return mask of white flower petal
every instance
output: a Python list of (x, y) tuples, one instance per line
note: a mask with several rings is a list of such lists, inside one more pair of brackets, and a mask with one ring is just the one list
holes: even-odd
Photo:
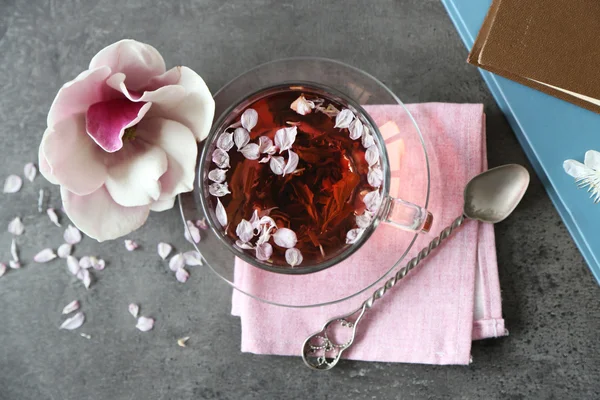
[(139, 307), (137, 304), (133, 303), (131, 303), (130, 305), (129, 303), (128, 309), (129, 313), (134, 317), (137, 318), (139, 313)]
[(157, 247), (157, 251), (159, 256), (164, 260), (168, 257), (172, 250), (172, 246), (168, 243), (160, 242)]
[(183, 254), (186, 266), (198, 266), (202, 265), (202, 258), (199, 252), (197, 251), (189, 251)]
[(220, 168), (228, 168), (230, 167), (229, 162), (229, 157), (228, 153), (221, 149), (218, 148), (213, 151), (212, 156), (212, 161)]
[(32, 163), (27, 163), (24, 167), (24, 174), (25, 178), (31, 182), (34, 180), (37, 174), (37, 170), (36, 166)]
[(260, 218), (258, 212), (259, 211), (255, 209), (250, 220), (249, 221), (251, 224), (254, 230), (258, 229), (259, 228)]
[(76, 244), (80, 242), (82, 238), (81, 233), (77, 228), (69, 224), (65, 231), (63, 237), (66, 243), (71, 244), (71, 245)]
[(302, 93), (290, 106), (290, 108), (295, 111), (299, 114), (302, 115), (306, 115), (310, 113), (315, 107), (315, 106), (314, 102), (306, 100), (303, 94)]
[(88, 290), (91, 284), (91, 275), (88, 269), (80, 269), (76, 276), (79, 279), (83, 282), (85, 288)]
[(370, 186), (377, 188), (380, 187), (383, 181), (383, 172), (379, 166), (375, 166), (375, 167), (369, 169), (368, 175), (367, 176), (367, 180)]
[(268, 163), (270, 161), (271, 157), (270, 155), (266, 157), (264, 157), (258, 161), (260, 162), (258, 163)]
[(222, 184), (220, 183), (214, 183), (210, 185), (209, 186), (209, 193), (214, 196), (219, 197), (221, 197), (231, 193), (228, 188), (228, 186), (227, 182), (226, 182)]
[(279, 154), (286, 150), (290, 149), (295, 141), (297, 134), (297, 127), (295, 126), (286, 128), (282, 128), (276, 131), (274, 143), (279, 149)]
[(344, 109), (338, 113), (336, 117), (335, 128), (341, 128), (339, 129), (348, 128), (355, 117), (352, 111), (348, 109)]
[(102, 259), (97, 259), (97, 260), (92, 262), (92, 267), (96, 270), (100, 271), (104, 270), (105, 266), (105, 261)]
[(253, 160), (257, 160), (260, 156), (259, 147), (258, 145), (253, 143), (249, 143), (240, 150), (243, 155), (246, 159)]
[(235, 245), (241, 249), (254, 249), (254, 246), (245, 242), (241, 242), (243, 241), (239, 240), (240, 239), (236, 240)]
[(17, 269), (21, 268), (21, 265), (19, 261), (10, 260), (9, 263), (10, 268), (13, 269)]
[(148, 331), (152, 329), (154, 325), (154, 319), (141, 316), (140, 318), (139, 316), (136, 326), (136, 328), (141, 331), (144, 332)]
[(75, 300), (74, 300), (63, 308), (62, 313), (63, 314), (65, 315), (70, 313), (79, 309), (80, 305), (79, 301)]
[(363, 199), (364, 204), (365, 203), (367, 210), (373, 212), (377, 211), (381, 203), (381, 197), (378, 190), (376, 190), (366, 194)]
[(349, 127), (349, 135), (350, 139), (355, 140), (356, 140), (362, 137), (364, 132), (364, 127), (361, 121), (357, 118), (352, 121), (352, 122)]
[(288, 248), (292, 248), (296, 245), (297, 241), (297, 237), (294, 231), (290, 229), (286, 228), (279, 228), (273, 235), (274, 243), (281, 247)]
[(251, 223), (248, 221), (244, 219), (242, 219), (238, 225), (236, 229), (236, 233), (239, 239), (243, 242), (249, 242), (253, 237), (254, 236), (253, 231), (254, 230)]
[(232, 148), (234, 144), (233, 137), (233, 133), (229, 133), (225, 132), (221, 134), (217, 140), (216, 144), (217, 148), (227, 152), (228, 151)]
[(246, 110), (245, 110), (241, 117), (241, 123), (244, 128), (249, 131), (250, 131), (257, 125), (258, 119), (258, 114), (256, 110), (250, 108)]
[(45, 263), (52, 260), (56, 258), (57, 256), (52, 249), (48, 248), (42, 250), (35, 255), (33, 259), (35, 262), (40, 263)]
[(356, 228), (347, 232), (346, 239), (346, 244), (352, 244), (356, 242), (360, 237), (364, 231), (364, 229), (360, 228)]
[(184, 230), (184, 237), (191, 243), (199, 243), (201, 239), (200, 231), (198, 227), (197, 228), (193, 222), (188, 220), (186, 223), (187, 229)]
[(215, 212), (216, 213), (216, 217), (218, 221), (221, 225), (222, 227), (226, 227), (228, 223), (228, 219), (226, 211), (220, 200), (220, 199), (217, 198), (217, 204)]
[(79, 312), (70, 318), (67, 318), (61, 325), (59, 329), (73, 330), (78, 328), (81, 327), (85, 320), (85, 316), (84, 316), (83, 312)]
[(296, 169), (298, 165), (299, 159), (298, 155), (294, 152), (288, 149), (288, 153), (289, 157), (287, 162), (283, 170), (283, 177), (284, 175), (293, 173)]
[(274, 147), (273, 141), (268, 137), (266, 136), (263, 136), (259, 137), (259, 149), (260, 153), (265, 153), (273, 147)]
[(67, 258), (70, 254), (71, 256), (72, 249), (72, 245), (65, 243), (66, 244), (62, 244), (57, 250), (57, 253), (58, 257), (63, 258)]
[(236, 129), (235, 130), (233, 135), (235, 144), (238, 150), (242, 149), (242, 148), (248, 144), (250, 140), (250, 136), (248, 130), (245, 129), (241, 127)]
[(586, 166), (595, 170), (600, 171), (600, 152), (593, 150), (588, 150), (585, 154), (584, 162), (585, 166)]
[(12, 258), (13, 261), (17, 262), (19, 261), (18, 250), (17, 245), (15, 239), (12, 239), (10, 250)]
[(573, 177), (577, 179), (581, 178), (587, 175), (593, 171), (590, 168), (579, 162), (575, 160), (567, 160), (563, 162), (563, 167), (566, 173)]
[(376, 145), (373, 145), (367, 149), (365, 153), (365, 159), (367, 162), (369, 166), (373, 166), (379, 162), (379, 151)]
[(274, 174), (278, 175), (282, 175), (285, 167), (285, 161), (283, 157), (279, 156), (275, 156), (270, 158), (270, 168)]
[(16, 216), (8, 225), (8, 232), (12, 234), (17, 236), (21, 235), (24, 231), (24, 226), (20, 218)]
[(22, 184), (22, 180), (19, 176), (15, 175), (9, 175), (5, 180), (3, 192), (6, 193), (14, 193), (18, 192), (21, 188)]
[(56, 226), (61, 227), (61, 225), (58, 219), (58, 217), (54, 209), (52, 208), (48, 208), (47, 210), (47, 214), (51, 221), (51, 222), (55, 224)]
[(74, 256), (67, 256), (67, 265), (69, 272), (73, 275), (77, 276), (77, 275), (81, 269), (79, 262)]
[(179, 282), (184, 283), (188, 280), (189, 276), (189, 272), (182, 267), (182, 268), (177, 269), (177, 270), (175, 273), (176, 278)]
[(185, 265), (185, 260), (182, 254), (178, 253), (171, 258), (169, 262), (169, 266), (170, 270), (174, 272), (181, 268)]
[(83, 256), (79, 261), (79, 266), (84, 269), (88, 269), (92, 267), (92, 257), (88, 256)]
[(0, 263), (0, 277), (2, 277), (5, 273), (7, 269), (7, 267), (4, 263)]
[(303, 257), (300, 251), (296, 248), (290, 248), (286, 250), (285, 257), (287, 263), (293, 267), (302, 263), (303, 259)]
[(361, 138), (362, 146), (366, 149), (370, 147), (375, 144), (373, 137), (368, 131), (369, 130), (365, 127)]
[(125, 247), (127, 251), (133, 251), (138, 248), (138, 244), (134, 241), (129, 239), (125, 239), (124, 242)]
[(369, 227), (372, 221), (372, 215), (367, 211), (366, 210), (363, 214), (356, 216), (356, 218), (355, 219), (358, 227), (363, 229)]
[(262, 261), (266, 261), (272, 256), (273, 250), (271, 244), (267, 243), (262, 243), (257, 246), (255, 250), (255, 254), (257, 259)]
[(208, 174), (208, 178), (212, 181), (218, 183), (220, 183), (224, 182), (226, 178), (226, 174), (227, 170), (219, 169), (212, 169)]
[(182, 347), (186, 347), (186, 342), (191, 338), (188, 336), (181, 338), (177, 340), (177, 342), (178, 346)]

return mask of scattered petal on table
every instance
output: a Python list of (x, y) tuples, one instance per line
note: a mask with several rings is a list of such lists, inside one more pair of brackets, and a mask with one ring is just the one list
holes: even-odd
[(139, 317), (136, 326), (137, 329), (143, 332), (144, 332), (148, 331), (152, 329), (154, 325), (154, 319), (141, 316), (143, 317)]
[(182, 267), (177, 270), (175, 276), (176, 274), (176, 278), (179, 282), (184, 283), (188, 280), (189, 276), (189, 272)]
[(191, 243), (199, 243), (201, 239), (200, 231), (199, 229), (192, 221), (188, 220), (186, 223), (187, 229), (184, 230), (184, 237)]
[(68, 255), (70, 256), (67, 256), (67, 263), (68, 269), (70, 273), (76, 276), (79, 272), (81, 269), (80, 264), (77, 259), (73, 256)]
[(24, 226), (20, 218), (16, 216), (8, 225), (8, 232), (12, 234), (17, 236), (21, 235), (24, 231)]
[(57, 251), (57, 255), (61, 258), (67, 258), (72, 252), (72, 245), (67, 243), (60, 245)]
[(11, 246), (10, 250), (13, 261), (17, 262), (19, 261), (18, 250), (18, 248), (15, 239), (12, 239)]
[(125, 240), (124, 241), (125, 247), (127, 250), (128, 251), (133, 251), (138, 248), (138, 244), (135, 241), (127, 239)]
[(59, 329), (73, 330), (78, 328), (81, 327), (85, 320), (85, 316), (84, 316), (83, 312), (79, 312), (72, 317), (66, 319), (62, 324)]
[(100, 271), (104, 270), (105, 266), (105, 261), (102, 259), (98, 259), (94, 257), (91, 257), (92, 263), (92, 268), (96, 270)]
[(197, 266), (202, 265), (202, 259), (200, 253), (197, 251), (189, 251), (183, 254), (186, 266)]
[(167, 243), (162, 242), (158, 244), (157, 249), (158, 254), (164, 261), (172, 251), (172, 247), (171, 245)]
[(186, 342), (191, 338), (188, 336), (181, 338), (177, 340), (177, 342), (178, 346), (182, 347), (186, 347)]
[(139, 307), (137, 304), (133, 303), (130, 303), (128, 307), (129, 312), (133, 317), (137, 318), (139, 313)]
[(0, 263), (0, 277), (2, 277), (5, 273), (7, 269), (7, 268), (6, 264), (2, 263)]
[(52, 208), (48, 208), (47, 210), (47, 214), (52, 222), (56, 225), (56, 226), (61, 227), (61, 225), (59, 222), (58, 217), (54, 209)]
[(181, 268), (185, 265), (185, 260), (182, 254), (178, 253), (171, 258), (169, 262), (169, 268), (174, 272)]
[(57, 257), (57, 256), (52, 249), (48, 248), (46, 248), (37, 253), (34, 257), (33, 260), (38, 263), (45, 263), (52, 260)]
[(24, 174), (25, 178), (31, 182), (34, 180), (37, 174), (37, 170), (36, 166), (32, 163), (27, 163), (24, 167)]
[(68, 225), (68, 226), (64, 233), (64, 241), (70, 244), (76, 244), (80, 242), (82, 238), (81, 233), (77, 228), (71, 225)]
[(79, 261), (79, 267), (83, 268), (84, 269), (88, 269), (92, 267), (92, 260), (90, 256), (83, 256)]
[(9, 263), (10, 268), (13, 269), (17, 269), (21, 268), (21, 265), (19, 261), (10, 260)]
[(15, 175), (9, 175), (5, 180), (3, 192), (6, 193), (14, 193), (18, 192), (21, 188), (22, 184), (22, 180), (19, 176)]
[(89, 340), (90, 338), (91, 340), (91, 335), (84, 333), (80, 333), (80, 336), (85, 338)]
[(63, 308), (62, 313), (63, 314), (68, 314), (79, 309), (80, 305), (79, 301), (75, 300), (74, 300)]

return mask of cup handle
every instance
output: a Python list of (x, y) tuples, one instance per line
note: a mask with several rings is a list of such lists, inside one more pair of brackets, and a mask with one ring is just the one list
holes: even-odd
[(429, 232), (433, 222), (433, 215), (425, 209), (419, 206), (401, 199), (395, 198), (388, 196), (384, 202), (387, 211), (383, 220), (384, 222), (408, 231), (425, 233)]

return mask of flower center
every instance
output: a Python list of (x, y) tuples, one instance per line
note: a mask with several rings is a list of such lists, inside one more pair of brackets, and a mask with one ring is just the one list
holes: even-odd
[(123, 137), (124, 142), (125, 141), (131, 141), (135, 140), (136, 136), (136, 125), (135, 125), (125, 129)]

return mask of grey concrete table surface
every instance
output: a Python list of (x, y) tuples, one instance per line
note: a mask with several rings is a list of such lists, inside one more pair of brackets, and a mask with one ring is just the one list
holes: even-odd
[[(529, 191), (516, 214), (496, 228), (504, 313), (510, 337), (473, 344), (473, 364), (467, 367), (345, 362), (329, 373), (317, 374), (305, 368), (299, 358), (251, 355), (239, 352), (240, 321), (230, 315), (230, 290), (208, 271), (196, 269), (185, 286), (175, 281), (154, 253), (157, 241), (167, 240), (183, 248), (182, 227), (176, 210), (153, 215), (143, 228), (133, 235), (143, 248), (134, 254), (126, 252), (121, 241), (98, 244), (88, 238), (76, 247), (76, 254), (99, 254), (110, 262), (105, 271), (97, 273), (93, 289), (86, 291), (68, 275), (62, 262), (45, 265), (29, 264), (0, 278), (0, 399), (292, 399), (299, 398), (332, 399), (449, 399), (600, 399), (600, 291), (538, 180), (534, 177)], [(91, 57), (104, 46), (127, 36), (150, 43), (159, 49), (169, 65), (184, 64), (198, 71), (213, 91), (251, 66), (282, 57), (305, 55), (331, 57), (354, 65), (376, 75), (407, 102), (483, 102), (486, 107), (490, 166), (513, 162), (528, 165), (518, 143), (475, 68), (465, 64), (466, 52), (443, 8), (437, 0), (308, 1), (266, 0), (231, 1), (53, 0), (49, 1), (0, 0), (0, 148), (2, 152), (2, 179), (10, 173), (21, 173), (24, 163), (35, 160), (48, 109), (58, 88), (85, 68)], [(1, 195), (0, 223), (4, 226), (17, 214), (25, 218), (27, 232), (19, 238), (23, 259), (28, 260), (41, 248), (59, 246), (63, 232), (35, 212), (38, 190), (43, 187), (50, 195), (49, 204), (59, 208), (58, 190), (39, 177), (15, 195)], [(58, 329), (63, 305), (78, 297), (88, 318), (82, 330), (92, 335), (91, 341)], [(125, 309), (131, 301), (142, 304), (142, 313), (158, 319), (153, 332), (141, 334)], [(0, 260), (9, 260), (10, 235), (3, 228), (0, 234)], [(187, 349), (177, 347), (174, 340), (185, 335), (192, 336)]]

